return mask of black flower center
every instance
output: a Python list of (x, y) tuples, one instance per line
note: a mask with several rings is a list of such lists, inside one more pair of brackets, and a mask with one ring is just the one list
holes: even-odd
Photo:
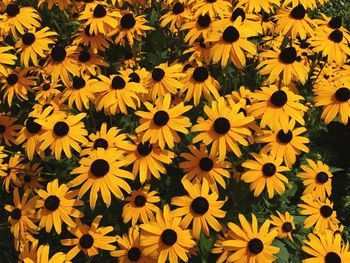
[(78, 58), (80, 62), (84, 63), (89, 61), (91, 57), (90, 53), (86, 51), (81, 51)]
[(121, 77), (119, 76), (115, 76), (112, 81), (112, 85), (111, 83), (113, 89), (119, 90), (125, 88), (126, 84), (125, 80)]
[(297, 59), (297, 53), (295, 48), (293, 47), (290, 47), (283, 49), (279, 55), (279, 59), (284, 63), (286, 64), (290, 64), (294, 63)]
[(0, 134), (3, 134), (5, 132), (6, 128), (6, 126), (2, 124), (0, 124)]
[(240, 36), (239, 32), (236, 28), (232, 26), (229, 26), (224, 30), (223, 35), (223, 39), (225, 42), (232, 43), (236, 42), (239, 38)]
[(273, 93), (270, 99), (271, 103), (275, 106), (277, 107), (281, 107), (285, 105), (287, 103), (288, 97), (287, 99), (287, 94), (282, 90), (278, 90)]
[(202, 67), (198, 67), (194, 70), (193, 74), (193, 78), (198, 82), (203, 82), (208, 79), (209, 75), (209, 73), (207, 69), (207, 68), (200, 66)]
[(79, 243), (82, 248), (87, 249), (91, 248), (93, 245), (94, 241), (93, 237), (89, 234), (85, 234), (80, 237)]
[(158, 81), (162, 80), (165, 75), (165, 73), (163, 69), (159, 68), (155, 68), (154, 70), (153, 68), (152, 74), (152, 78), (154, 81)]
[(98, 159), (92, 162), (90, 169), (92, 174), (96, 177), (102, 177), (106, 175), (109, 171), (110, 167), (108, 162), (106, 160), (102, 159)]
[(152, 150), (152, 143), (151, 145), (148, 141), (144, 143), (142, 143), (140, 142), (137, 146), (137, 152), (142, 156), (146, 156), (150, 154)]
[(269, 177), (273, 176), (276, 172), (276, 166), (272, 163), (267, 163), (263, 165), (262, 169), (264, 176)]
[(67, 135), (69, 131), (69, 127), (67, 123), (62, 121), (57, 122), (54, 126), (54, 129), (53, 130), (56, 135), (61, 137)]
[(136, 72), (132, 72), (128, 77), (130, 78), (129, 82), (141, 83), (140, 82), (141, 80), (139, 76)]
[(50, 88), (51, 87), (50, 84), (46, 83), (42, 86), (42, 88), (44, 91), (48, 91)]
[(199, 16), (197, 20), (197, 24), (202, 28), (206, 28), (210, 25), (211, 21), (211, 19), (209, 15), (205, 14), (204, 16), (202, 15)]
[(289, 129), (287, 133), (283, 133), (285, 132), (281, 129), (278, 133), (277, 136), (279, 142), (283, 144), (287, 144), (292, 140), (293, 136), (292, 132)]
[(134, 204), (138, 207), (143, 207), (145, 205), (146, 201), (146, 197), (143, 195), (137, 195), (134, 200)]
[(264, 248), (264, 244), (263, 243), (260, 239), (256, 238), (253, 239), (248, 242), (248, 249), (251, 253), (256, 254), (258, 254), (262, 252)]
[(218, 0), (207, 0), (207, 3), (214, 3)]
[(24, 45), (28, 46), (32, 44), (33, 42), (34, 44), (35, 39), (35, 35), (32, 33), (27, 33), (22, 36), (22, 41)]
[(94, 149), (100, 148), (107, 149), (108, 147), (108, 143), (105, 139), (101, 138), (99, 138), (95, 140), (94, 144), (93, 148), (94, 146)]
[(83, 78), (79, 77), (74, 77), (73, 80), (73, 88), (76, 89), (80, 89), (85, 87), (86, 83), (86, 82)]
[(153, 119), (154, 124), (156, 124), (158, 126), (163, 126), (167, 124), (169, 120), (169, 116), (167, 112), (162, 110), (161, 110), (159, 111), (158, 111), (154, 114)]
[(12, 219), (17, 220), (19, 220), (21, 217), (21, 210), (19, 208), (15, 208), (15, 209), (11, 211), (10, 215)]
[(200, 159), (199, 164), (199, 166), (201, 170), (207, 172), (211, 171), (214, 166), (213, 160), (208, 157), (203, 157), (205, 158)]
[(321, 184), (323, 184), (327, 182), (328, 181), (328, 177), (327, 173), (323, 172), (319, 172), (318, 174), (317, 172), (316, 178), (317, 182)]
[(66, 59), (66, 54), (67, 54), (65, 49), (63, 47), (55, 46), (56, 47), (52, 48), (51, 54), (51, 58), (56, 62), (60, 62), (64, 61), (65, 57)]
[(17, 74), (12, 73), (10, 74), (9, 74), (6, 80), (8, 84), (12, 86), (13, 85), (15, 85), (18, 81), (19, 78), (18, 78)]
[(130, 261), (134, 262), (138, 261), (141, 257), (141, 253), (139, 249), (140, 248), (134, 247), (133, 247), (128, 250), (127, 256)]
[(98, 4), (94, 9), (93, 14), (95, 18), (102, 18), (106, 16), (107, 12), (104, 6), (100, 4)]
[(60, 204), (60, 200), (57, 196), (53, 195), (48, 196), (45, 200), (44, 205), (44, 206), (47, 210), (51, 211), (55, 211), (59, 206)]
[(35, 134), (39, 132), (41, 130), (42, 126), (39, 124), (33, 121), (37, 118), (32, 117), (28, 117), (28, 118), (25, 125), (26, 128), (30, 133)]
[(122, 17), (120, 22), (122, 27), (125, 29), (130, 29), (134, 27), (136, 23), (136, 21), (132, 14), (129, 13), (129, 14), (122, 15), (124, 16)]
[(333, 31), (332, 32), (329, 36), (328, 38), (330, 38), (328, 39), (336, 43), (340, 43), (343, 39), (343, 32), (337, 29)]
[(214, 129), (216, 133), (221, 134), (225, 134), (230, 130), (231, 126), (229, 120), (223, 117), (218, 117), (214, 122)]
[(162, 243), (168, 246), (171, 246), (175, 244), (177, 240), (177, 234), (174, 230), (170, 229), (167, 229), (163, 231), (161, 235), (161, 239)]
[(342, 262), (341, 258), (337, 253), (333, 252), (328, 252), (326, 256), (325, 257), (325, 263), (340, 263)]
[(336, 91), (335, 96), (337, 100), (341, 102), (345, 102), (349, 100), (350, 98), (350, 90), (348, 88), (344, 87), (340, 88)]
[(331, 216), (333, 212), (333, 210), (330, 206), (326, 205), (324, 205), (320, 208), (320, 212), (323, 217), (327, 218)]
[(172, 12), (177, 15), (183, 13), (184, 11), (184, 7), (182, 3), (176, 2), (178, 3), (175, 3), (173, 7)]
[(24, 176), (24, 180), (26, 183), (30, 183), (32, 179), (33, 178), (29, 175), (26, 175)]
[(339, 16), (335, 16), (337, 17), (333, 17), (328, 23), (328, 26), (332, 28), (333, 29), (339, 29), (342, 25), (342, 18)]
[(244, 10), (242, 8), (238, 8), (236, 9), (232, 12), (231, 19), (232, 23), (233, 22), (239, 17), (243, 18), (242, 19), (242, 21), (244, 21), (246, 16)]
[(209, 204), (206, 198), (200, 196), (196, 198), (192, 201), (191, 206), (192, 211), (199, 215), (203, 215), (207, 212), (209, 208)]
[(290, 14), (294, 19), (300, 20), (304, 18), (306, 14), (306, 11), (304, 7), (302, 6), (304, 5), (299, 4), (299, 5), (293, 8)]
[(284, 233), (288, 233), (292, 231), (292, 223), (288, 222), (284, 222), (282, 226), (282, 230)]
[(20, 10), (20, 9), (17, 4), (8, 4), (6, 10), (7, 15), (11, 17), (14, 17), (19, 14)]

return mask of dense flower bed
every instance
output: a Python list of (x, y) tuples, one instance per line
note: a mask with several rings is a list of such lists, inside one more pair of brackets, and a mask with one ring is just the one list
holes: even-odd
[(2, 0), (0, 4), (0, 95), (0, 177), (3, 187), (0, 191), (3, 237), (13, 237), (11, 243), (0, 241), (3, 256), (11, 262), (18, 260), (25, 262), (179, 262), (316, 262), (337, 263), (350, 261), (348, 230), (334, 206), (339, 200), (332, 189), (334, 174), (342, 170), (327, 163), (332, 152), (320, 142), (320, 135), (333, 123), (348, 124), (350, 113), (350, 35), (341, 16), (323, 14), (327, 0), (188, 0), (172, 1), (118, 0), (92, 1), (56, 0), (22, 1)]

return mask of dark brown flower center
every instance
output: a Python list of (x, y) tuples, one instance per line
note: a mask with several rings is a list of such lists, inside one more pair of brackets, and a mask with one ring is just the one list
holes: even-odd
[(105, 139), (101, 138), (99, 138), (95, 140), (94, 144), (93, 148), (94, 146), (94, 149), (100, 148), (107, 149), (108, 147), (108, 143)]
[(79, 77), (74, 77), (73, 80), (73, 88), (78, 90), (79, 89), (84, 88), (86, 84), (86, 82), (83, 78)]
[(290, 14), (292, 18), (296, 19), (297, 20), (301, 20), (305, 17), (306, 13), (306, 11), (304, 7), (302, 6), (304, 5), (299, 4), (299, 5), (293, 8)]
[(102, 159), (98, 159), (92, 162), (90, 169), (92, 174), (96, 177), (102, 177), (106, 175), (109, 171), (110, 167), (108, 162), (106, 160)]
[(95, 18), (102, 18), (106, 16), (107, 12), (104, 6), (100, 4), (98, 4), (94, 9), (93, 14)]
[(112, 81), (112, 88), (117, 90), (124, 89), (126, 85), (126, 84), (125, 80), (121, 77), (119, 76), (115, 76)]
[(59, 207), (60, 203), (60, 199), (56, 196), (55, 195), (51, 195), (47, 197), (44, 202), (44, 206), (47, 210), (51, 211), (55, 211)]
[(251, 253), (256, 254), (258, 254), (262, 252), (264, 248), (264, 244), (263, 243), (260, 239), (256, 238), (252, 239), (248, 242), (248, 249)]
[(343, 32), (337, 29), (333, 31), (332, 32), (329, 36), (328, 38), (330, 38), (328, 39), (336, 43), (340, 43), (343, 39)]
[(279, 56), (279, 58), (282, 62), (286, 64), (290, 64), (294, 63), (297, 59), (297, 53), (295, 48), (293, 47), (289, 47), (282, 50)]
[(81, 51), (78, 58), (80, 62), (84, 63), (89, 61), (91, 57), (90, 53), (86, 51), (82, 50), (84, 51)]
[(201, 170), (207, 172), (211, 171), (214, 166), (213, 160), (208, 157), (203, 157), (205, 158), (200, 159), (199, 164), (199, 166)]
[(167, 246), (171, 246), (175, 244), (177, 240), (177, 234), (174, 230), (170, 229), (167, 229), (163, 231), (161, 235), (161, 239), (162, 243), (166, 245)]
[(200, 196), (196, 198), (192, 201), (191, 206), (192, 211), (199, 215), (203, 215), (207, 212), (209, 208), (209, 204), (206, 198)]
[(238, 30), (233, 26), (229, 26), (224, 30), (223, 35), (223, 39), (225, 42), (232, 43), (236, 42), (239, 39), (240, 35)]
[(281, 129), (278, 133), (277, 136), (278, 141), (283, 144), (287, 144), (292, 140), (293, 136), (292, 132), (289, 129), (287, 133), (283, 133), (285, 132)]
[(137, 146), (137, 151), (141, 156), (145, 156), (149, 155), (152, 151), (152, 144), (150, 144), (147, 140), (145, 143), (141, 143), (141, 141)]
[(130, 78), (129, 82), (141, 83), (140, 82), (141, 80), (139, 75), (135, 72), (132, 72), (128, 77)]
[(135, 206), (139, 207), (143, 207), (145, 205), (146, 201), (146, 197), (143, 195), (137, 195), (134, 200), (134, 202)]
[(267, 163), (263, 165), (262, 169), (264, 176), (269, 177), (273, 176), (276, 172), (276, 166), (272, 163)]
[(24, 45), (29, 46), (34, 43), (35, 39), (35, 35), (32, 33), (27, 33), (22, 36), (22, 41)]
[(173, 7), (172, 12), (177, 15), (183, 13), (184, 11), (184, 7), (182, 3), (178, 2), (176, 3), (175, 3)]
[(233, 22), (239, 17), (243, 18), (242, 19), (242, 21), (244, 21), (246, 17), (246, 15), (243, 9), (242, 8), (238, 8), (234, 10), (231, 15), (231, 21)]
[(293, 227), (292, 228), (292, 223), (290, 222), (284, 222), (282, 226), (282, 230), (284, 233), (288, 233), (291, 232)]
[(211, 19), (209, 15), (205, 14), (204, 16), (202, 15), (199, 16), (197, 20), (197, 24), (202, 28), (206, 28), (209, 27), (210, 23), (211, 23)]
[(323, 205), (320, 209), (320, 211), (321, 215), (325, 218), (327, 218), (331, 216), (333, 212), (333, 210), (330, 206), (326, 205)]
[(7, 15), (11, 17), (14, 17), (19, 14), (20, 10), (19, 6), (16, 4), (8, 4), (6, 10)]
[(42, 88), (44, 91), (48, 91), (50, 88), (51, 87), (50, 84), (46, 83), (42, 86)]
[(139, 249), (140, 248), (134, 247), (133, 247), (128, 250), (127, 256), (130, 261), (134, 262), (138, 261), (141, 257), (141, 253)]
[(348, 88), (344, 87), (340, 88), (336, 91), (335, 96), (337, 100), (341, 102), (345, 102), (349, 100), (350, 98), (350, 90)]
[(92, 247), (94, 243), (94, 241), (93, 237), (89, 234), (85, 234), (81, 236), (79, 242), (80, 246), (85, 249), (88, 249)]
[(11, 218), (15, 220), (19, 220), (21, 217), (21, 210), (19, 208), (15, 208), (15, 209), (11, 211), (10, 216)]
[(62, 121), (57, 122), (54, 126), (54, 129), (53, 130), (56, 135), (60, 137), (67, 135), (69, 131), (69, 127), (67, 123)]
[(319, 172), (318, 174), (317, 172), (316, 178), (317, 182), (321, 184), (323, 184), (327, 182), (329, 177), (328, 177), (327, 173), (323, 172)]
[(130, 29), (134, 27), (136, 23), (136, 21), (132, 14), (129, 13), (129, 14), (122, 15), (124, 16), (122, 17), (120, 22), (122, 27), (125, 29)]
[(26, 183), (30, 183), (32, 179), (33, 178), (29, 175), (26, 175), (24, 176), (24, 180)]
[(231, 126), (229, 120), (223, 117), (218, 117), (214, 122), (214, 128), (215, 132), (222, 135), (227, 133), (230, 130)]
[(209, 70), (208, 72), (207, 68), (200, 66), (202, 67), (198, 67), (194, 70), (193, 74), (193, 78), (198, 82), (203, 82), (208, 79), (209, 75)]
[(153, 68), (152, 75), (152, 79), (155, 81), (159, 81), (163, 79), (165, 75), (165, 73), (163, 69), (159, 68), (155, 68), (154, 70)]
[(282, 90), (278, 90), (273, 93), (270, 99), (271, 103), (275, 106), (278, 107), (282, 107), (287, 103), (288, 97), (287, 99), (287, 94)]
[(340, 16), (336, 16), (334, 17), (328, 22), (328, 26), (333, 29), (339, 29), (342, 25), (342, 18)]
[(325, 257), (325, 263), (341, 263), (342, 261), (341, 257), (336, 253), (334, 252), (328, 252), (326, 256)]
[(56, 62), (61, 62), (65, 60), (67, 54), (65, 48), (58, 46), (56, 46), (52, 48), (51, 53), (51, 58)]
[(28, 117), (28, 118), (25, 125), (26, 128), (30, 133), (35, 134), (39, 132), (41, 130), (42, 126), (39, 124), (35, 122), (35, 119), (37, 118), (32, 117)]
[(6, 80), (8, 84), (12, 86), (13, 85), (14, 85), (18, 82), (19, 78), (18, 78), (17, 74), (12, 73), (10, 74), (9, 74)]
[(2, 124), (0, 124), (0, 134), (3, 134), (6, 130), (6, 126)]
[(156, 124), (158, 126), (163, 126), (167, 124), (169, 120), (169, 116), (167, 112), (162, 110), (161, 110), (159, 111), (158, 111), (154, 114), (153, 119), (154, 124)]

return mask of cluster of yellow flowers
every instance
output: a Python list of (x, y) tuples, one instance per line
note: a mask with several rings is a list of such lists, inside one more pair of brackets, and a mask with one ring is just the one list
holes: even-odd
[[(284, 196), (292, 175), (303, 183), (304, 188), (297, 215), (305, 216), (303, 228), (312, 230), (302, 248), (309, 262), (350, 262), (349, 244), (340, 236), (343, 230), (330, 199), (332, 192), (332, 174), (327, 164), (308, 156), (310, 141), (306, 127), (312, 109), (322, 106), (321, 118), (326, 125), (335, 120), (347, 125), (350, 114), (350, 68), (348, 64), (350, 34), (342, 24), (341, 17), (328, 17), (322, 13), (315, 19), (307, 14), (328, 2), (323, 0), (202, 0), (156, 1), (134, 0), (102, 1), (40, 0), (35, 4), (22, 6), (19, 1), (5, 0), (0, 3), (0, 91), (0, 176), (6, 193), (12, 193), (13, 197), (5, 206), (19, 259), (25, 262), (69, 262), (77, 259), (81, 251), (88, 257), (97, 256), (103, 249), (122, 262), (169, 262), (188, 261), (190, 257), (204, 252), (199, 249), (202, 237), (216, 237), (211, 250), (218, 262), (250, 262), (263, 263), (275, 261), (280, 250), (273, 242), (276, 238), (292, 240), (296, 226), (292, 211), (276, 211), (270, 219), (244, 215), (228, 205), (230, 186), (248, 184), (255, 198), (273, 199), (275, 195)], [(157, 31), (164, 38), (178, 40), (179, 46), (166, 47), (167, 58), (161, 57), (159, 63), (146, 60), (144, 54), (153, 50), (146, 38)], [(63, 251), (50, 256), (48, 243), (41, 244), (39, 237), (43, 231), (73, 238), (59, 238)], [(107, 208), (129, 230), (124, 233), (107, 221), (101, 227), (102, 213), (93, 216), (94, 211)], [(60, 14), (73, 28), (68, 35), (59, 26), (53, 29), (43, 17), (46, 9), (45, 17)], [(64, 178), (49, 168), (53, 161), (72, 164)], [(161, 185), (168, 177), (177, 184), (168, 185), (169, 199), (162, 196)], [(114, 202), (124, 202), (119, 215), (111, 210)], [(119, 61), (110, 58), (109, 53), (124, 50)], [(256, 78), (249, 86), (242, 80), (245, 76)], [(238, 217), (237, 224), (225, 220), (233, 214)], [(170, 173), (170, 168), (176, 168), (179, 174)], [(311, 100), (301, 94), (315, 95)], [(294, 165), (303, 158), (301, 167)], [(147, 19), (155, 21), (152, 27)], [(175, 195), (177, 189), (184, 194)]]

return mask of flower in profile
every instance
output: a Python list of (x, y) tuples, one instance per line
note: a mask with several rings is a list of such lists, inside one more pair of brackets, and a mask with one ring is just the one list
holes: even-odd
[(212, 191), (219, 192), (217, 185), (218, 183), (222, 188), (226, 189), (226, 183), (224, 178), (230, 178), (230, 173), (228, 170), (231, 166), (230, 162), (225, 161), (219, 162), (217, 154), (213, 154), (209, 153), (207, 148), (204, 144), (200, 144), (200, 148), (199, 149), (193, 145), (187, 146), (191, 153), (184, 152), (180, 154), (185, 160), (179, 163), (179, 167), (183, 169), (185, 173), (181, 181), (188, 180), (196, 184), (203, 184), (204, 181), (207, 181)]
[(111, 203), (111, 193), (116, 197), (120, 199), (124, 199), (124, 194), (121, 190), (123, 189), (125, 192), (130, 193), (131, 189), (128, 183), (123, 179), (134, 179), (134, 175), (128, 171), (120, 168), (125, 165), (125, 161), (121, 161), (123, 156), (123, 151), (112, 149), (104, 149), (99, 147), (93, 151), (86, 157), (80, 158), (80, 166), (70, 171), (73, 175), (77, 174), (78, 175), (67, 184), (71, 187), (82, 186), (76, 190), (80, 199), (90, 188), (90, 205), (91, 209), (95, 208), (98, 196), (98, 192), (101, 192), (103, 202), (109, 207)]
[(333, 176), (329, 169), (328, 165), (325, 164), (317, 159), (317, 163), (310, 159), (306, 159), (308, 165), (301, 165), (302, 172), (298, 173), (297, 176), (304, 179), (303, 182), (304, 186), (306, 187), (302, 195), (314, 194), (315, 198), (319, 198), (324, 201), (328, 195), (328, 198), (331, 194), (332, 186), (332, 180), (331, 180)]
[(118, 239), (114, 236), (108, 236), (107, 234), (113, 231), (113, 227), (111, 226), (101, 227), (103, 226), (98, 227), (102, 218), (102, 214), (95, 217), (90, 226), (82, 223), (80, 219), (76, 218), (76, 226), (69, 226), (68, 231), (75, 236), (75, 238), (61, 239), (61, 244), (64, 246), (74, 246), (66, 255), (66, 260), (72, 260), (77, 256), (80, 251), (86, 255), (92, 257), (99, 254), (99, 249), (103, 250), (112, 251), (116, 249), (116, 247), (110, 243), (114, 243)]
[(141, 117), (140, 124), (136, 129), (136, 133), (145, 132), (142, 136), (142, 143), (149, 141), (150, 144), (158, 143), (161, 149), (164, 149), (166, 144), (170, 149), (174, 148), (174, 142), (178, 144), (181, 140), (177, 132), (187, 134), (188, 132), (187, 128), (191, 126), (190, 118), (181, 115), (190, 110), (193, 106), (184, 106), (183, 102), (171, 107), (171, 96), (168, 92), (163, 99), (160, 98), (156, 101), (155, 106), (148, 102), (143, 103), (149, 112), (141, 111), (137, 111), (135, 114)]
[(3, 177), (3, 186), (6, 192), (8, 193), (12, 192), (9, 190), (13, 187), (20, 187), (22, 183), (19, 177), (20, 172), (22, 172), (25, 168), (24, 158), (22, 156), (20, 152), (17, 152), (12, 154), (7, 162), (2, 165), (2, 170), (0, 170), (0, 176)]
[(260, 13), (262, 10), (267, 13), (273, 13), (274, 9), (274, 5), (279, 6), (280, 6), (280, 1), (278, 0), (266, 0), (262, 1), (258, 0), (240, 0), (238, 3), (238, 7), (242, 7), (246, 8), (248, 13)]
[(130, 263), (134, 262), (143, 263), (151, 263), (155, 261), (155, 257), (148, 255), (146, 256), (143, 251), (144, 247), (140, 245), (140, 231), (138, 226), (129, 228), (128, 233), (121, 236), (117, 236), (117, 240), (119, 248), (120, 249), (110, 252), (111, 256), (118, 258), (119, 262), (124, 263)]
[(312, 257), (307, 258), (302, 261), (304, 263), (318, 262), (333, 263), (350, 262), (350, 255), (349, 246), (348, 242), (342, 240), (340, 235), (334, 235), (331, 230), (326, 230), (325, 234), (317, 233), (318, 234), (310, 233), (308, 235), (308, 240), (304, 240), (304, 244), (301, 249)]
[(44, 244), (39, 246), (39, 248), (37, 248), (38, 244), (36, 239), (32, 245), (31, 249), (35, 251), (30, 251), (34, 254), (33, 255), (29, 254), (30, 255), (23, 255), (22, 253), (23, 262), (28, 263), (62, 263), (67, 262), (66, 260), (66, 256), (63, 252), (59, 252), (55, 253), (50, 259), (49, 252), (50, 248), (48, 244)]
[(60, 10), (64, 10), (71, 4), (71, 0), (39, 0), (38, 3), (38, 8), (40, 8), (46, 4), (47, 4), (47, 7), (50, 11), (54, 6), (58, 6)]
[(322, 201), (313, 197), (315, 196), (310, 195), (306, 195), (301, 197), (304, 204), (297, 205), (303, 209), (300, 212), (301, 215), (307, 215), (307, 217), (304, 221), (304, 227), (309, 228), (313, 226), (316, 231), (320, 233), (325, 233), (326, 229), (330, 229), (335, 226), (338, 225), (339, 221), (336, 216), (336, 212), (333, 208), (333, 204), (330, 200), (326, 198), (326, 199)]
[(217, 232), (221, 231), (222, 227), (216, 218), (224, 218), (227, 213), (221, 209), (226, 201), (218, 201), (219, 195), (215, 192), (210, 193), (209, 183), (205, 180), (203, 180), (202, 184), (196, 183), (192, 184), (190, 181), (186, 180), (181, 182), (188, 194), (187, 196), (177, 196), (172, 198), (171, 203), (180, 207), (172, 211), (174, 217), (181, 217), (182, 219), (180, 225), (183, 229), (188, 229), (192, 222), (192, 235), (194, 239), (199, 240), (201, 231), (207, 236), (209, 236), (209, 227), (213, 229)]
[(295, 229), (295, 224), (293, 219), (293, 215), (292, 217), (289, 212), (285, 212), (285, 214), (284, 215), (278, 211), (276, 211), (278, 216), (274, 215), (271, 215), (271, 224), (273, 225), (272, 230), (277, 230), (278, 232), (277, 238), (286, 238), (288, 237), (292, 242), (293, 240), (292, 233)]
[(233, 105), (233, 107), (227, 105), (224, 98), (220, 97), (218, 101), (213, 101), (211, 107), (204, 105), (204, 111), (208, 118), (208, 119), (199, 118), (196, 125), (192, 126), (191, 132), (201, 132), (194, 137), (192, 142), (195, 143), (202, 141), (207, 146), (211, 144), (211, 149), (210, 153), (213, 155), (219, 155), (219, 162), (224, 160), (228, 151), (233, 151), (236, 156), (240, 157), (242, 154), (240, 149), (238, 143), (248, 147), (248, 143), (244, 137), (251, 135), (251, 132), (246, 125), (254, 121), (254, 117), (245, 117), (243, 113), (239, 111), (242, 106), (238, 103)]
[(261, 154), (251, 153), (251, 154), (255, 160), (248, 160), (242, 163), (243, 168), (244, 167), (248, 169), (242, 174), (241, 179), (243, 181), (250, 184), (250, 190), (255, 192), (254, 193), (255, 198), (260, 195), (262, 191), (266, 188), (270, 199), (273, 198), (275, 190), (281, 196), (285, 191), (285, 184), (288, 184), (288, 179), (280, 172), (290, 171), (287, 167), (281, 165), (283, 161), (282, 157), (276, 157), (272, 155), (268, 155), (262, 152)]
[(273, 262), (277, 257), (273, 255), (278, 253), (280, 249), (276, 247), (271, 244), (277, 235), (277, 231), (273, 230), (269, 231), (270, 224), (270, 220), (265, 220), (262, 226), (258, 229), (258, 222), (256, 216), (252, 213), (252, 223), (250, 224), (242, 214), (239, 214), (239, 220), (242, 227), (230, 222), (229, 221), (228, 226), (234, 235), (229, 239), (222, 242), (224, 249), (228, 251), (233, 252), (227, 259), (228, 262), (235, 262), (239, 260), (242, 262), (253, 262), (260, 263)]
[(7, 52), (13, 50), (14, 50), (12, 46), (1, 46), (0, 49), (0, 72), (2, 75), (6, 75), (8, 70), (7, 64), (8, 65), (15, 65), (17, 58), (17, 56)]
[(110, 45), (108, 41), (109, 38), (100, 33), (94, 34), (96, 33), (90, 33), (90, 25), (86, 26), (82, 26), (79, 30), (77, 30), (74, 36), (73, 43), (73, 45), (82, 45), (89, 48), (92, 52), (93, 54), (97, 54), (99, 50), (100, 51), (105, 51)]
[(99, 74), (101, 74), (101, 68), (104, 67), (108, 67), (109, 65), (108, 63), (104, 61), (103, 57), (96, 54), (94, 54), (89, 50), (87, 51), (83, 49), (79, 48), (76, 54), (75, 53), (75, 58), (77, 61), (78, 65), (80, 68), (80, 75), (84, 76), (85, 75), (90, 75), (95, 76)]
[(39, 189), (37, 193), (40, 199), (36, 201), (36, 208), (39, 208), (38, 214), (38, 218), (40, 218), (39, 227), (44, 228), (48, 234), (54, 225), (57, 234), (61, 234), (62, 230), (62, 222), (66, 223), (68, 226), (75, 227), (76, 225), (71, 217), (77, 218), (85, 216), (82, 212), (73, 207), (77, 206), (81, 206), (85, 203), (81, 200), (77, 200), (75, 199), (78, 193), (77, 190), (69, 191), (69, 188), (64, 184), (59, 185), (57, 178), (53, 181), (48, 183), (47, 190)]
[(19, 119), (15, 117), (11, 117), (10, 113), (6, 114), (2, 113), (0, 113), (0, 142), (4, 145), (11, 146), (15, 142), (16, 138), (18, 135), (18, 130), (22, 128), (20, 124), (13, 124)]
[(187, 263), (190, 249), (194, 247), (196, 243), (191, 237), (190, 230), (181, 228), (180, 225), (181, 217), (174, 217), (168, 205), (165, 205), (162, 211), (157, 212), (155, 221), (150, 221), (149, 223), (140, 225), (141, 230), (140, 245), (144, 247), (143, 253), (146, 255), (157, 255), (159, 263), (164, 263), (168, 260), (172, 263), (177, 263), (179, 258)]
[(209, 0), (198, 0), (200, 1), (194, 0), (190, 0), (188, 4), (193, 4), (192, 8), (195, 12), (194, 13), (194, 17), (197, 17), (201, 15), (205, 15), (207, 14), (213, 19), (217, 16), (221, 17), (221, 18), (228, 15), (231, 7), (232, 6), (230, 2), (225, 0), (217, 0), (213, 1)]
[(129, 202), (123, 206), (122, 217), (125, 224), (131, 221), (132, 226), (134, 227), (138, 221), (143, 223), (147, 223), (150, 221), (154, 221), (155, 219), (154, 213), (158, 212), (159, 208), (155, 204), (161, 200), (156, 191), (150, 191), (150, 186), (149, 184), (131, 192), (131, 196), (126, 197), (125, 201)]

